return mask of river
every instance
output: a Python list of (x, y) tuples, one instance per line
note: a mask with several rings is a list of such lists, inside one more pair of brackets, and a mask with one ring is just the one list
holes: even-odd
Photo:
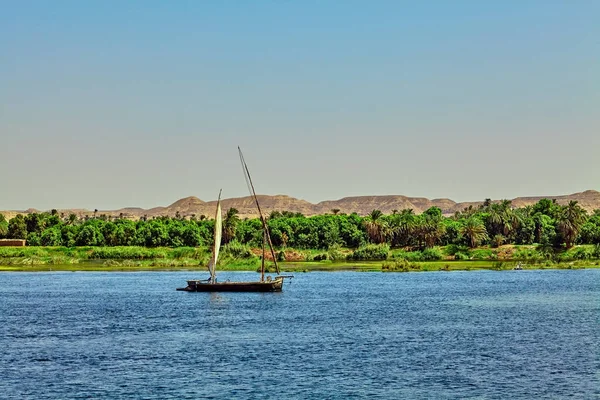
[[(342, 399), (355, 398), (386, 399), (409, 398), (461, 399), (600, 398), (600, 269), (588, 270), (493, 271), (398, 273), (334, 272), (297, 274), (281, 293), (191, 293), (174, 291), (188, 279), (202, 277), (206, 273), (186, 272), (154, 272), (110, 273), (92, 272), (0, 273), (0, 398), (15, 399), (195, 399), (199, 398), (222, 399)], [(256, 279), (256, 273), (220, 273), (220, 279)]]

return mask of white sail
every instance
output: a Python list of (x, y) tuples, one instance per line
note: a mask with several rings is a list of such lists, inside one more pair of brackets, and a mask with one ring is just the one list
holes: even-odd
[(215, 282), (215, 271), (219, 253), (221, 241), (222, 233), (222, 220), (220, 200), (220, 192), (219, 197), (217, 204), (217, 208), (215, 217), (214, 240), (213, 251), (211, 259), (209, 263), (208, 267), (211, 277), (211, 282)]

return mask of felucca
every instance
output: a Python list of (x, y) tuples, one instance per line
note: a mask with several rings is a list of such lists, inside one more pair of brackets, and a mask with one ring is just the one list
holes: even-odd
[[(176, 290), (192, 292), (280, 292), (283, 288), (283, 283), (285, 278), (292, 278), (293, 276), (280, 275), (280, 271), (275, 254), (265, 218), (262, 213), (247, 166), (240, 148), (238, 147), (239, 154), (246, 180), (252, 197), (256, 205), (263, 230), (263, 253), (261, 263), (260, 281), (231, 281), (217, 282), (216, 269), (221, 241), (222, 229), (222, 215), (220, 201), (221, 191), (218, 196), (215, 219), (214, 242), (212, 252), (212, 256), (207, 266), (210, 274), (209, 278), (205, 280), (187, 280), (188, 287), (182, 288)], [(265, 279), (265, 264), (266, 248), (268, 245), (276, 271), (276, 277), (268, 276)]]

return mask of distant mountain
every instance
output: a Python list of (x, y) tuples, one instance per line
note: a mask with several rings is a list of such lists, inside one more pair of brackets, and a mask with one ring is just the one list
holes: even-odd
[[(448, 199), (430, 199), (419, 197), (410, 197), (399, 195), (346, 197), (338, 200), (323, 201), (316, 204), (284, 195), (258, 195), (259, 202), (264, 214), (268, 214), (273, 211), (285, 211), (298, 212), (308, 216), (329, 213), (336, 211), (349, 214), (355, 212), (361, 215), (366, 215), (376, 208), (386, 214), (390, 214), (395, 210), (411, 209), (418, 214), (433, 206), (439, 207), (446, 216), (471, 206), (476, 207), (483, 202), (464, 202), (458, 203)], [(169, 206), (146, 209), (131, 207), (114, 210), (101, 210), (96, 213), (100, 215), (120, 216), (136, 219), (145, 216), (149, 217), (166, 216), (199, 217), (203, 215), (209, 218), (214, 218), (216, 201), (206, 202), (193, 196), (178, 200)], [(544, 198), (555, 199), (560, 204), (565, 204), (572, 200), (576, 200), (588, 213), (600, 208), (600, 192), (592, 189), (584, 192), (567, 195), (552, 196), (519, 197), (511, 200), (515, 207), (522, 207), (533, 204)], [(233, 207), (237, 209), (241, 218), (257, 216), (256, 208), (253, 198), (249, 197), (222, 199), (222, 208), (226, 210)], [(63, 215), (74, 213), (79, 216), (94, 215), (93, 211), (81, 209), (57, 210)], [(33, 209), (29, 209), (25, 211), (2, 211), (6, 218), (11, 218), (18, 213), (26, 214), (40, 211)]]
[(431, 207), (436, 206), (440, 208), (443, 213), (452, 213), (451, 209), (458, 203), (448, 199), (438, 199), (430, 200), (425, 198), (415, 197), (410, 197), (399, 195), (388, 195), (384, 196), (370, 196), (348, 197), (339, 200), (319, 202), (316, 206), (320, 213), (331, 212), (331, 210), (339, 209), (343, 213), (350, 213), (355, 212), (361, 215), (366, 215), (376, 208), (386, 214), (390, 214), (395, 210), (412, 209), (417, 214), (421, 213)]
[[(448, 199), (436, 199), (430, 200), (425, 198), (396, 195), (389, 196), (371, 196), (349, 197), (338, 200), (321, 202), (316, 205), (319, 213), (331, 212), (332, 209), (338, 209), (344, 213), (356, 212), (361, 215), (366, 215), (376, 208), (386, 214), (392, 213), (394, 210), (411, 209), (418, 214), (423, 212), (433, 206), (439, 207), (444, 215), (449, 215), (453, 214), (457, 211), (461, 211), (470, 206), (476, 207), (483, 203), (482, 201), (476, 202), (464, 202), (458, 203)], [(596, 209), (600, 209), (600, 192), (593, 190), (589, 190), (584, 192), (568, 195), (554, 196), (520, 197), (512, 199), (512, 204), (516, 207), (522, 207), (533, 204), (544, 198), (556, 199), (559, 204), (566, 204), (572, 200), (578, 201), (579, 205), (589, 213)]]

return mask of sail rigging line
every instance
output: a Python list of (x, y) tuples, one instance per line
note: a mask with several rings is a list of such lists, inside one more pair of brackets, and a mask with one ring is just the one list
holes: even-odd
[(213, 253), (210, 261), (209, 262), (208, 267), (210, 274), (210, 279), (211, 283), (216, 283), (216, 264), (217, 264), (222, 234), (222, 219), (220, 201), (222, 188), (219, 193), (215, 215), (214, 240), (213, 249)]
[(241, 150), (239, 146), (238, 147), (239, 154), (247, 184), (251, 190), (251, 196), (253, 197), (259, 213), (260, 219), (262, 223), (265, 237), (266, 236), (267, 240), (276, 270), (276, 271), (279, 276), (280, 272), (279, 265), (278, 265), (270, 236), (267, 225), (259, 204), (252, 180), (246, 163)]

